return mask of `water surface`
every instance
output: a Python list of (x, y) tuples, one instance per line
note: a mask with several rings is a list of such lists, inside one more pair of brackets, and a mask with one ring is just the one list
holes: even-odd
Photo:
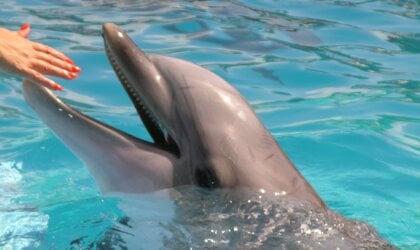
[[(226, 79), (243, 94), (298, 168), (332, 209), (350, 218), (367, 221), (377, 229), (380, 235), (401, 249), (419, 249), (420, 245), (420, 10), (418, 1), (159, 1), (90, 1), (16, 0), (0, 2), (0, 26), (16, 29), (28, 21), (32, 24), (31, 39), (55, 47), (72, 57), (84, 69), (79, 78), (70, 82), (59, 80), (66, 90), (59, 94), (67, 102), (87, 114), (137, 136), (149, 138), (106, 59), (101, 36), (101, 23), (115, 22), (127, 31), (145, 52), (173, 56), (192, 61), (209, 69)], [(122, 235), (130, 233), (121, 200), (103, 197), (84, 166), (45, 126), (23, 101), (21, 79), (1, 74), (0, 90), (0, 248), (15, 249), (40, 247), (50, 249), (89, 248), (100, 247), (113, 229), (120, 229)], [(147, 249), (162, 246), (162, 237), (170, 231), (174, 239), (184, 243), (191, 239), (186, 226), (175, 219), (172, 202), (167, 199), (144, 195), (136, 208), (144, 226), (134, 233), (133, 238), (145, 236), (142, 247)], [(207, 233), (214, 236), (214, 228), (209, 227)], [(153, 211), (151, 204), (160, 208)]]

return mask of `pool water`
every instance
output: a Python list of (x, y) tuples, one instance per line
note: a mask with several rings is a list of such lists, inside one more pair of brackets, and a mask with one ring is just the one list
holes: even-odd
[[(55, 47), (70, 56), (84, 70), (78, 79), (72, 81), (58, 80), (66, 89), (59, 95), (69, 104), (88, 115), (140, 137), (148, 138), (145, 128), (140, 124), (136, 113), (113, 72), (104, 53), (101, 29), (102, 22), (114, 22), (126, 30), (144, 51), (186, 59), (209, 69), (226, 79), (242, 93), (297, 167), (329, 206), (347, 217), (365, 221), (374, 226), (382, 237), (401, 249), (420, 249), (420, 3), (414, 0), (349, 1), (148, 1), (14, 0), (0, 2), (0, 26), (15, 30), (27, 21), (32, 24), (31, 39)], [(0, 82), (0, 249), (89, 249), (109, 246), (106, 239), (113, 236), (113, 247), (125, 248), (123, 238), (132, 240), (132, 249), (183, 248), (189, 244), (170, 245), (174, 242), (192, 242), (186, 227), (175, 218), (174, 206), (171, 200), (159, 195), (141, 195), (121, 200), (102, 196), (86, 168), (54, 135), (38, 118), (23, 100), (21, 80), (1, 73)], [(209, 225), (208, 234), (214, 236), (214, 230)]]

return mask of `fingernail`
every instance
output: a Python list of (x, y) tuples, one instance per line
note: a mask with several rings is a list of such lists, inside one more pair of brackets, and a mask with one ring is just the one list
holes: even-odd
[(25, 23), (25, 24), (21, 26), (20, 30), (23, 31), (29, 28), (30, 28), (30, 24), (29, 23)]
[(68, 76), (71, 78), (76, 78), (77, 76), (77, 74), (73, 72), (68, 72)]
[(60, 84), (55, 84), (53, 87), (53, 89), (58, 91), (62, 91), (62, 86), (58, 85)]
[(75, 64), (74, 63), (70, 58), (67, 58), (63, 60), (71, 64)]
[(77, 66), (72, 66), (72, 71), (77, 73), (81, 72), (81, 68)]

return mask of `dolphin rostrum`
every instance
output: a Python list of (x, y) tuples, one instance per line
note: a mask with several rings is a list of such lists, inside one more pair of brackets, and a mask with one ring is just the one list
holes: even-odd
[(103, 36), (108, 57), (119, 79), (132, 101), (140, 117), (154, 141), (149, 142), (130, 135), (85, 115), (65, 104), (49, 90), (36, 84), (25, 81), (24, 86), (25, 99), (39, 116), (54, 132), (86, 165), (103, 192), (148, 192), (176, 186), (193, 184), (206, 188), (248, 188), (287, 195), (309, 202), (318, 207), (324, 208), (325, 204), (292, 163), (240, 93), (220, 77), (205, 69), (188, 61), (160, 55), (145, 55), (122, 29), (111, 23), (105, 23), (103, 27)]

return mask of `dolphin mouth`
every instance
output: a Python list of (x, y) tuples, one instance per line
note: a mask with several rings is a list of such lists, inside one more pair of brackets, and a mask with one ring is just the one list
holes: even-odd
[(116, 59), (113, 54), (108, 43), (103, 34), (102, 35), (104, 39), (105, 49), (108, 59), (114, 71), (125, 90), (132, 102), (142, 122), (156, 146), (165, 150), (173, 154), (178, 158), (180, 157), (180, 149), (178, 145), (169, 133), (167, 129), (162, 124), (154, 113), (147, 106), (137, 91), (134, 87), (132, 82), (130, 82)]

